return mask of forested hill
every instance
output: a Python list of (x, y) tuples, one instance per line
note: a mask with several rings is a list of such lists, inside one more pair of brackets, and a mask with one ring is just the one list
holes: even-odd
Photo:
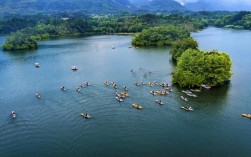
[(87, 14), (106, 14), (110, 13), (133, 12), (141, 11), (148, 12), (164, 12), (181, 11), (185, 10), (183, 6), (174, 0), (0, 0), (0, 14), (10, 13), (17, 14), (33, 14), (40, 13), (63, 12), (72, 12), (83, 11)]
[(88, 13), (92, 13), (96, 14), (101, 13), (112, 13), (120, 11), (128, 11), (132, 9), (130, 8), (133, 8), (132, 4), (127, 0), (0, 0), (0, 12), (5, 13), (24, 13), (28, 14), (35, 13), (58, 12), (73, 11), (85, 11)]
[(181, 4), (176, 1), (172, 0), (130, 0), (137, 8), (139, 10), (153, 12), (168, 12), (181, 11), (185, 11), (186, 9)]

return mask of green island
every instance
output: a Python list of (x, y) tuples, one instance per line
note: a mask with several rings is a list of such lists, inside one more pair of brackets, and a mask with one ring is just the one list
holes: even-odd
[[(171, 46), (171, 53), (173, 61), (177, 64), (177, 71), (173, 73), (173, 83), (176, 83), (183, 87), (201, 87), (202, 84), (206, 84), (209, 86), (217, 86), (222, 85), (225, 81), (229, 80), (232, 75), (231, 70), (231, 59), (226, 53), (222, 53), (215, 50), (209, 52), (205, 52), (198, 49), (198, 44), (190, 35), (191, 32), (200, 30), (208, 26), (212, 26), (224, 28), (245, 29), (251, 29), (251, 12), (242, 11), (237, 13), (229, 12), (199, 12), (187, 14), (163, 14), (159, 15), (153, 14), (133, 15), (129, 14), (121, 15), (91, 16), (82, 16), (79, 18), (74, 15), (69, 16), (69, 18), (59, 17), (35, 16), (33, 17), (20, 19), (16, 18), (9, 20), (0, 22), (0, 33), (8, 33), (11, 29), (11, 34), (3, 45), (3, 49), (7, 51), (38, 49), (37, 42), (44, 39), (59, 37), (79, 36), (83, 35), (102, 34), (134, 34), (134, 37), (131, 42), (133, 46)], [(7, 23), (12, 23), (10, 29), (6, 29)]]

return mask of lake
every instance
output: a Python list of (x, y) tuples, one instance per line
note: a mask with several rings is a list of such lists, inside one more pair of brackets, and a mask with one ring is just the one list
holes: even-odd
[[(220, 88), (202, 91), (197, 98), (189, 98), (189, 102), (185, 102), (179, 97), (183, 94), (180, 88), (173, 86), (173, 92), (166, 96), (152, 96), (149, 91), (163, 89), (158, 86), (153, 87), (145, 86), (136, 87), (134, 82), (141, 81), (147, 82), (154, 81), (171, 83), (170, 73), (175, 70), (175, 66), (172, 62), (168, 47), (160, 48), (129, 48), (132, 36), (115, 35), (93, 36), (80, 38), (60, 39), (39, 42), (39, 49), (29, 52), (20, 52), (12, 53), (0, 51), (0, 157), (27, 156), (46, 157), (89, 156), (135, 156), (139, 157), (156, 156), (250, 156), (251, 120), (241, 117), (241, 113), (251, 113), (251, 69), (251, 43), (251, 31), (223, 29), (209, 27), (199, 32), (191, 34), (198, 41), (200, 49), (206, 50), (217, 49), (228, 53), (233, 61), (233, 74), (230, 83)], [(122, 92), (122, 86), (127, 86), (129, 97), (120, 103), (116, 101), (114, 89), (110, 86), (103, 85), (105, 80), (116, 83)], [(82, 88), (80, 92), (76, 92), (76, 87), (81, 83), (87, 81), (92, 85)], [(193, 106), (194, 112), (181, 111), (180, 106)], [(131, 103), (140, 103), (143, 107), (142, 111), (132, 107)], [(85, 119), (79, 115), (87, 111), (93, 118)], [(10, 114), (13, 109), (17, 112), (17, 118), (13, 120)], [(161, 99), (165, 104), (161, 106), (155, 103), (155, 99)], [(75, 72), (70, 70), (74, 64), (80, 69)], [(0, 37), (0, 46), (5, 41), (5, 37)], [(40, 92), (41, 100), (35, 97), (36, 92)], [(68, 90), (64, 92), (59, 89), (64, 85)], [(35, 68), (34, 63), (40, 63), (40, 68)], [(137, 71), (135, 75), (131, 74), (130, 69)], [(144, 74), (150, 72), (151, 74), (144, 78)]]

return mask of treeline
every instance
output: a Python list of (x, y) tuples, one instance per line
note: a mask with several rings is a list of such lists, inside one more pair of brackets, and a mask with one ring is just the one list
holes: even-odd
[(221, 17), (214, 21), (214, 25), (218, 27), (230, 28), (237, 29), (246, 29), (251, 30), (251, 12), (247, 11), (241, 11), (236, 14), (232, 15), (226, 15)]
[[(39, 40), (55, 36), (77, 36), (83, 34), (99, 34), (122, 33), (136, 33), (148, 28), (168, 25), (183, 26), (181, 27), (188, 31), (193, 31), (204, 28), (207, 24), (206, 22), (191, 18), (190, 16), (174, 15), (175, 14), (167, 15), (161, 15), (145, 14), (147, 15), (127, 16), (99, 16), (80, 18), (44, 18), (38, 21), (19, 20), (13, 20), (17, 23), (20, 23), (19, 27), (15, 27), (9, 26), (12, 28), (7, 31), (7, 27), (1, 26), (0, 30), (7, 33), (10, 31), (15, 30), (19, 28), (24, 28), (14, 33), (13, 32), (3, 45), (3, 50), (11, 50), (32, 49), (37, 47), (33, 45)], [(166, 45), (164, 44), (158, 43), (161, 45)]]
[(171, 25), (169, 26), (154, 27), (152, 28), (143, 30), (142, 32), (135, 35), (132, 41), (132, 44), (136, 46), (165, 46), (163, 45), (171, 46), (173, 41), (180, 39), (188, 38), (190, 35), (190, 31), (189, 33), (186, 29), (179, 27), (171, 26)]

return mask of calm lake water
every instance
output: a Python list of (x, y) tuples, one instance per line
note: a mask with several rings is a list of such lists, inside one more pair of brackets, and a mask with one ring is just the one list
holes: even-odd
[[(251, 69), (251, 43), (251, 31), (229, 30), (214, 28), (208, 28), (200, 32), (191, 34), (199, 43), (200, 48), (206, 50), (216, 49), (227, 52), (233, 60), (233, 76), (230, 83), (223, 87), (199, 93), (197, 98), (191, 98), (186, 103), (179, 98), (182, 94), (181, 89), (173, 87), (174, 92), (167, 96), (152, 96), (148, 91), (162, 88), (154, 87), (145, 86), (139, 87), (134, 86), (135, 81), (146, 81), (171, 82), (170, 73), (176, 69), (172, 63), (168, 48), (129, 48), (132, 36), (95, 36), (79, 38), (53, 40), (40, 42), (38, 51), (16, 53), (0, 52), (0, 157), (27, 156), (46, 157), (89, 156), (150, 156), (251, 156), (250, 146), (251, 138), (251, 120), (241, 117), (241, 113), (251, 113)], [(127, 86), (130, 97), (121, 103), (116, 101), (113, 87), (104, 86), (104, 80), (113, 81), (120, 87)], [(78, 93), (75, 89), (80, 83), (87, 81), (93, 85), (83, 89)], [(183, 105), (188, 105), (194, 108), (194, 112), (187, 112), (179, 108)], [(88, 112), (94, 117), (88, 120), (84, 119), (79, 115), (83, 112)], [(144, 110), (137, 110), (132, 107), (132, 103), (142, 104)], [(166, 103), (160, 106), (155, 103), (154, 99), (161, 99)], [(17, 111), (17, 118), (13, 120), (10, 115), (12, 110)], [(77, 65), (79, 69), (76, 73), (70, 70), (72, 65)], [(69, 90), (64, 93), (59, 89), (63, 85)], [(39, 101), (35, 96), (36, 91), (42, 95)], [(132, 68), (137, 70), (136, 75), (129, 73)], [(152, 75), (145, 78), (144, 73), (151, 71)], [(0, 37), (0, 46), (5, 41), (5, 37)], [(40, 68), (33, 67), (35, 62), (40, 63)], [(141, 66), (143, 70), (138, 70)]]

